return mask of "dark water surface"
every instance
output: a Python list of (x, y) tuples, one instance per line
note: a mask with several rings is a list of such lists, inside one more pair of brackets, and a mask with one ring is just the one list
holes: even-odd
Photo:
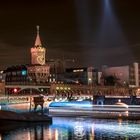
[(53, 123), (51, 124), (43, 122), (41, 123), (25, 123), (7, 122), (1, 121), (0, 124), (0, 140), (140, 140), (140, 121), (122, 121), (121, 119), (117, 120), (103, 120), (88, 118), (69, 118), (64, 117), (58, 118), (60, 117), (57, 117), (53, 118)]

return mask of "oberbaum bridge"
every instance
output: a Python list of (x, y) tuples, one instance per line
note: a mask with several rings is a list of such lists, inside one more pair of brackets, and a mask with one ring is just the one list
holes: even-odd
[[(0, 102), (18, 103), (21, 102), (31, 102), (34, 96), (38, 96), (43, 95), (46, 102), (53, 101), (70, 101), (74, 100), (77, 101), (88, 100), (93, 101), (94, 104), (101, 104), (99, 105), (108, 104), (114, 104), (117, 102), (122, 102), (129, 105), (131, 104), (140, 105), (140, 89), (135, 87), (136, 88), (132, 88), (121, 86), (123, 87), (115, 86), (96, 86), (92, 84), (87, 85), (77, 84), (73, 84), (55, 83), (57, 82), (52, 80), (55, 78), (50, 77), (50, 65), (46, 64), (45, 60), (46, 52), (46, 48), (43, 47), (40, 39), (39, 32), (39, 26), (37, 26), (37, 34), (34, 47), (31, 48), (31, 63), (32, 64), (27, 67), (27, 72), (26, 71), (22, 71), (21, 70), (22, 76), (18, 70), (18, 72), (12, 71), (7, 71), (6, 73), (5, 86), (5, 92), (3, 96), (0, 96)], [(26, 73), (28, 73), (29, 82), (24, 83), (24, 81), (22, 82), (20, 81), (26, 78)], [(40, 80), (40, 81), (46, 79), (48, 80), (48, 76), (50, 78), (52, 82), (48, 82), (44, 83), (38, 82)], [(37, 82), (32, 82), (36, 79), (38, 80)], [(14, 78), (13, 82), (11, 79)], [(15, 83), (15, 79), (17, 80)], [(10, 78), (11, 81), (9, 81)]]
[[(140, 90), (139, 88), (118, 87), (110, 86), (99, 86), (85, 85), (65, 84), (61, 83), (61, 84), (52, 83), (51, 85), (31, 85), (33, 84), (27, 85), (7, 85), (6, 84), (5, 89), (12, 89), (14, 92), (14, 94), (8, 95), (10, 94), (5, 94), (5, 97), (1, 97), (1, 99), (8, 100), (8, 102), (24, 102), (29, 101), (31, 97), (39, 96), (43, 94), (47, 102), (48, 101), (72, 101), (72, 100), (76, 101), (89, 100), (94, 102), (94, 103), (99, 105), (99, 104), (103, 105), (104, 104), (114, 104), (117, 102), (122, 102), (126, 104), (131, 104), (139, 105), (140, 103), (140, 96), (138, 91)], [(23, 90), (28, 91), (30, 92), (22, 94), (21, 91), (25, 91)], [(43, 91), (47, 91), (48, 92), (43, 92)]]

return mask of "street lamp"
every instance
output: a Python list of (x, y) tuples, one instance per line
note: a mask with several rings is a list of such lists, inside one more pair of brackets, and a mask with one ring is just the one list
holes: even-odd
[(93, 86), (92, 88), (92, 79), (90, 78), (88, 78), (88, 83), (90, 86), (90, 90), (92, 95)]
[[(92, 78), (88, 78), (88, 83), (90, 87), (90, 93), (89, 93), (91, 97), (92, 95), (91, 99), (93, 100), (94, 99), (95, 87), (93, 89), (93, 79)], [(94, 91), (93, 92), (93, 90), (94, 90)]]

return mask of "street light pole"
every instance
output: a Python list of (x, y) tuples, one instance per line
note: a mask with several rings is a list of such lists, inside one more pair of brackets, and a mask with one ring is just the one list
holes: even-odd
[(92, 79), (90, 77), (88, 80), (88, 83), (90, 87), (90, 91), (91, 95), (93, 93), (93, 89), (92, 85), (93, 87), (92, 83)]

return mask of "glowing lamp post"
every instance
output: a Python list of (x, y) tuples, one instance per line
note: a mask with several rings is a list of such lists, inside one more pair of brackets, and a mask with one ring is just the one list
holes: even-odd
[(88, 80), (90, 84), (92, 80), (92, 79), (90, 77)]
[(92, 79), (90, 78), (89, 77), (88, 82), (90, 86), (90, 90), (92, 95), (93, 86), (92, 88)]

